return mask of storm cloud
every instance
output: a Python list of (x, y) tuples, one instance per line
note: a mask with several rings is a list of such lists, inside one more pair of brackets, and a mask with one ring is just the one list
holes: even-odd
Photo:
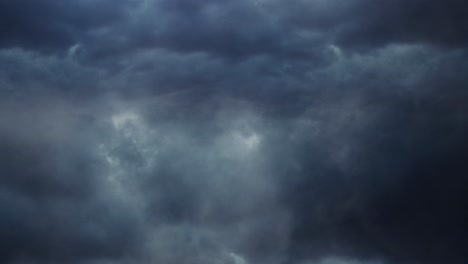
[(466, 263), (468, 242), (468, 142), (468, 89), (468, 5), (465, 1), (397, 0), (372, 1), (368, 0), (290, 0), (132, 0), (0, 1), (0, 262), (9, 264), (50, 263), (103, 264), (156, 263), (173, 264), (321, 264)]

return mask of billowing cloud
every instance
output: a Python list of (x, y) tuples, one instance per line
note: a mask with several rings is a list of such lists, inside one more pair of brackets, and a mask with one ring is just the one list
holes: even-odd
[(0, 188), (0, 262), (9, 264), (32, 263), (121, 264), (134, 263), (319, 264), (466, 263), (467, 168), (468, 146), (464, 137), (468, 131), (467, 103), (468, 60), (466, 44), (466, 5), (461, 1), (345, 1), (220, 0), (70, 1), (47, 0), (31, 3), (24, 1), (0, 1)]

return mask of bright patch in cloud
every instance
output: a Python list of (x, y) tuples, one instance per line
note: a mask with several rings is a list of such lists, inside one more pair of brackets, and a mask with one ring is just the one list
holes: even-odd
[(133, 112), (124, 112), (122, 113), (113, 115), (111, 118), (112, 123), (115, 129), (122, 129), (125, 125), (130, 124), (135, 124), (140, 123), (140, 116)]

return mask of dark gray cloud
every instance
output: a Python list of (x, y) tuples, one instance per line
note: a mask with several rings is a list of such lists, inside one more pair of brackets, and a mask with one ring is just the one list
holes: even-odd
[(62, 49), (74, 44), (78, 41), (82, 40), (87, 31), (94, 30), (117, 22), (126, 17), (126, 10), (130, 5), (130, 1), (120, 0), (111, 2), (103, 0), (94, 1), (81, 0), (65, 3), (61, 1), (53, 0), (38, 1), (32, 2), (22, 0), (18, 1), (7, 1), (0, 1), (0, 18), (1, 30), (0, 45), (10, 47), (20, 46), (52, 52), (58, 49)]
[(263, 0), (251, 1), (196, 0), (98, 1), (76, 0), (66, 3), (50, 0), (31, 3), (24, 1), (0, 1), (0, 198), (0, 262), (9, 264), (32, 263), (123, 264), (132, 263), (319, 264), (466, 263), (467, 255), (467, 168), (468, 148), (465, 137), (468, 131), (467, 106), (468, 58), (466, 44), (466, 4), (461, 1), (330, 1), (300, 1)]
[(355, 44), (365, 46), (372, 46), (381, 45), (390, 42), (411, 42), (416, 43), (420, 42), (452, 47), (461, 47), (466, 46), (468, 40), (466, 37), (467, 26), (466, 14), (468, 10), (468, 6), (466, 2), (457, 0), (442, 1), (425, 1), (415, 0), (413, 1), (387, 1), (384, 3), (377, 3), (374, 1), (365, 1), (358, 9), (357, 14), (360, 18), (350, 24), (342, 29), (343, 34), (340, 39), (343, 43)]
[[(0, 202), (3, 214), (0, 227), (2, 248), (0, 258), (2, 263), (14, 263), (23, 261), (37, 263), (68, 262), (98, 258), (111, 258), (123, 256), (125, 251), (130, 249), (136, 236), (133, 215), (128, 214), (123, 206), (116, 204), (109, 204), (108, 197), (101, 197), (99, 189), (100, 184), (98, 175), (103, 173), (102, 164), (92, 149), (80, 147), (84, 144), (95, 144), (100, 136), (95, 133), (93, 121), (64, 105), (60, 106), (53, 100), (40, 103), (29, 101), (28, 104), (16, 105), (3, 101), (0, 122), (1, 131), (2, 167), (0, 171), (2, 176)], [(47, 106), (47, 102), (56, 104)]]
[(58, 49), (65, 49), (77, 43), (86, 44), (95, 57), (108, 56), (150, 48), (159, 47), (180, 52), (205, 52), (217, 54), (227, 58), (233, 59), (262, 54), (308, 59), (317, 55), (314, 49), (325, 42), (334, 42), (354, 47), (376, 47), (392, 43), (426, 43), (454, 47), (466, 46), (466, 20), (467, 4), (462, 0), (437, 1), (423, 0), (374, 2), (366, 0), (340, 1), (302, 1), (298, 0), (287, 2), (280, 0), (238, 1), (231, 3), (221, 0), (199, 1), (185, 0), (167, 1), (163, 0), (141, 1), (122, 0), (110, 2), (106, 0), (94, 1), (76, 1), (67, 4), (53, 0), (49, 0), (31, 4), (23, 1), (2, 1), (2, 37), (1, 45), (9, 47), (20, 46), (51, 51)]

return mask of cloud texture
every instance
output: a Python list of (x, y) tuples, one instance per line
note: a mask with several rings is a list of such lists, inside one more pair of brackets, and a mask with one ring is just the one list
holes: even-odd
[(236, 0), (74, 0), (0, 1), (0, 262), (10, 264), (123, 264), (138, 263), (187, 264), (383, 264), (403, 263), (416, 264), (466, 263), (468, 240), (468, 141), (468, 89), (468, 3), (460, 0), (386, 0), (377, 2), (369, 0)]

